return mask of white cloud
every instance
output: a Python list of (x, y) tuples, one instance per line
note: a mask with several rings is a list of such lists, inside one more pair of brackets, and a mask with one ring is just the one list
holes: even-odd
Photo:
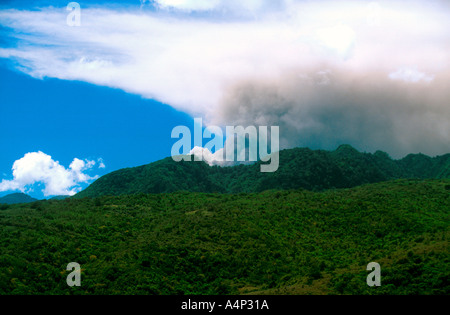
[(410, 82), (415, 83), (423, 81), (424, 82), (431, 82), (434, 80), (435, 76), (433, 75), (429, 75), (425, 73), (421, 72), (414, 68), (403, 68), (389, 74), (389, 78), (393, 80), (398, 80), (406, 82)]
[(320, 28), (316, 30), (316, 37), (321, 44), (325, 47), (335, 52), (341, 56), (345, 58), (350, 56), (354, 48), (356, 38), (355, 31), (350, 27), (340, 24), (329, 27)]
[[(443, 83), (450, 73), (450, 24), (448, 3), (436, 0), (424, 4), (416, 1), (406, 4), (401, 1), (378, 1), (376, 7), (360, 1), (282, 1), (276, 6), (274, 1), (227, 1), (156, 0), (164, 12), (154, 11), (82, 8), (82, 26), (69, 28), (65, 23), (67, 12), (63, 9), (46, 8), (39, 11), (0, 10), (0, 25), (14, 30), (9, 35), (19, 38), (17, 47), (0, 48), (0, 56), (14, 61), (20, 70), (36, 78), (50, 77), (68, 80), (78, 80), (120, 89), (168, 104), (195, 117), (202, 116), (206, 125), (236, 125), (237, 121), (228, 121), (224, 112), (241, 108), (240, 104), (229, 104), (230, 95), (241, 95), (245, 86), (261, 85), (281, 95), (286, 90), (293, 90), (299, 80), (279, 82), (284, 78), (320, 76), (320, 86), (334, 88), (332, 92), (324, 89), (317, 97), (330, 103), (337, 97), (353, 94), (347, 82), (373, 77), (382, 81), (361, 87), (370, 90), (386, 84), (396, 85), (395, 78), (401, 78), (409, 84), (431, 83), (429, 92), (440, 96), (446, 87)], [(278, 120), (292, 120), (293, 127), (315, 125), (304, 120), (306, 109), (315, 107), (318, 99), (308, 94), (310, 81), (305, 79), (297, 89), (307, 93), (301, 98), (312, 102), (293, 111), (297, 116), (284, 114)], [(275, 108), (258, 108), (258, 103), (266, 103), (267, 99), (262, 100), (254, 99), (252, 103), (253, 119), (262, 121), (275, 115)], [(427, 97), (431, 108), (448, 106), (447, 97)], [(390, 103), (407, 102), (411, 99), (406, 95), (391, 99), (387, 93), (383, 102)], [(409, 144), (406, 148), (417, 147), (415, 140), (406, 137), (402, 141)], [(403, 68), (420, 69), (420, 73), (394, 72)], [(190, 11), (202, 11), (201, 17), (188, 15)], [(335, 86), (344, 86), (348, 90), (336, 92)], [(248, 12), (239, 18), (235, 18), (239, 12)], [(214, 19), (223, 12), (224, 18)], [(347, 74), (339, 76), (332, 74), (337, 72)], [(301, 132), (311, 134), (311, 128)]]
[[(20, 40), (17, 48), (0, 48), (0, 57), (16, 60), (21, 70), (37, 78), (50, 77), (68, 80), (79, 80), (120, 89), (149, 98), (153, 98), (186, 112), (203, 116), (205, 121), (220, 122), (220, 116), (216, 111), (225, 91), (239, 80), (273, 78), (285, 71), (300, 70), (306, 66), (327, 62), (346, 67), (350, 71), (365, 72), (373, 70), (386, 71), (386, 75), (406, 62), (432, 74), (448, 67), (449, 59), (445, 49), (448, 42), (447, 22), (431, 10), (420, 11), (414, 6), (398, 9), (394, 7), (384, 10), (385, 15), (380, 19), (384, 27), (373, 27), (367, 24), (367, 5), (343, 2), (329, 5), (284, 1), (284, 9), (260, 20), (217, 21), (206, 18), (194, 19), (130, 11), (119, 11), (111, 9), (82, 9), (83, 22), (80, 27), (70, 27), (65, 24), (66, 11), (50, 8), (39, 11), (0, 10), (0, 25), (11, 27)], [(193, 1), (159, 0), (160, 5), (191, 8), (202, 7), (204, 2)], [(418, 12), (422, 15), (420, 24), (413, 18)], [(434, 39), (433, 45), (420, 45)], [(242, 2), (250, 8), (253, 2)], [(218, 7), (229, 1), (219, 1)]]
[(45, 196), (60, 195), (73, 195), (82, 189), (78, 185), (98, 178), (97, 176), (91, 177), (84, 172), (91, 169), (97, 162), (88, 160), (82, 160), (75, 158), (67, 169), (58, 162), (53, 160), (51, 156), (40, 151), (25, 154), (25, 156), (14, 162), (12, 169), (13, 173), (13, 180), (2, 180), (0, 183), (0, 191), (19, 190), (24, 192), (36, 183), (40, 183), (44, 185), (43, 192)]
[(221, 0), (154, 0), (161, 8), (172, 8), (181, 10), (196, 11), (212, 10), (216, 8), (220, 4)]
[(189, 155), (195, 156), (197, 159), (205, 161), (207, 164), (211, 166), (216, 165), (223, 166), (228, 165), (232, 165), (235, 163), (230, 163), (225, 160), (224, 157), (224, 150), (222, 149), (218, 150), (214, 153), (212, 153), (209, 149), (196, 146), (190, 151)]
[(106, 167), (102, 158), (99, 158), (98, 160), (99, 166), (97, 166), (101, 169), (105, 169)]
[(154, 0), (154, 4), (161, 9), (189, 12), (195, 11), (198, 12), (216, 12), (227, 15), (236, 16), (250, 16), (255, 17), (255, 14), (263, 14), (270, 10), (279, 10), (286, 7), (286, 5), (291, 2), (287, 0), (280, 0), (276, 1), (270, 0)]

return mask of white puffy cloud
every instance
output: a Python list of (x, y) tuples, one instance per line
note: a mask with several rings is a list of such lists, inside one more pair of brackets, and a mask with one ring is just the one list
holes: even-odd
[(10, 191), (19, 190), (24, 192), (33, 185), (38, 183), (45, 185), (42, 191), (45, 196), (62, 195), (74, 195), (81, 189), (78, 184), (86, 183), (99, 177), (97, 176), (91, 177), (84, 172), (93, 168), (96, 163), (95, 161), (87, 160), (74, 159), (68, 169), (61, 165), (58, 161), (54, 161), (51, 156), (40, 151), (28, 153), (20, 159), (15, 161), (12, 168), (13, 176), (13, 180), (2, 180), (0, 183), (0, 191)]

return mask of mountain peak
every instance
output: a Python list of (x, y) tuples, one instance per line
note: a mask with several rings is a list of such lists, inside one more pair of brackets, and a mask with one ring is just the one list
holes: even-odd
[(342, 153), (361, 153), (349, 144), (341, 144), (335, 151), (335, 152)]
[(34, 198), (33, 198), (26, 194), (22, 193), (14, 193), (10, 194), (0, 198), (0, 204), (11, 204), (28, 203), (33, 202), (38, 200)]

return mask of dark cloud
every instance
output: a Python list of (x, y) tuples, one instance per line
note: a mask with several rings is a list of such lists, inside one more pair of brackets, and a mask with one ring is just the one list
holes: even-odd
[(450, 89), (448, 89), (449, 73), (438, 73), (431, 83), (424, 80), (415, 83), (389, 79), (385, 72), (353, 72), (325, 66), (294, 71), (281, 76), (275, 80), (246, 80), (229, 87), (221, 103), (219, 111), (225, 125), (280, 125), (280, 142), (282, 148), (298, 146), (306, 146), (314, 148), (333, 149), (340, 144), (348, 143), (360, 150), (371, 152), (378, 150), (384, 150), (394, 157), (401, 157), (406, 154), (420, 152), (431, 155), (443, 154), (450, 152)]

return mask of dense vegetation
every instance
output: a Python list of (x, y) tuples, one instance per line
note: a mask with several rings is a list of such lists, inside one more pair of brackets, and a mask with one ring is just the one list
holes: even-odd
[[(28, 204), (6, 206), (0, 213), (0, 294), (292, 294), (450, 294), (449, 240), (450, 179), (435, 180), (397, 180), (352, 188), (315, 192), (303, 190), (267, 191), (261, 193), (219, 194), (183, 192), (164, 194), (141, 194), (75, 199), (41, 201)], [(70, 288), (66, 284), (68, 262), (78, 262), (82, 268), (82, 286)], [(381, 265), (381, 287), (368, 287), (366, 265), (373, 260)], [(307, 153), (326, 158), (340, 153), (311, 152)], [(402, 166), (396, 162), (389, 174)], [(371, 159), (375, 156), (361, 155), (361, 159)], [(355, 162), (354, 172), (358, 173), (359, 163)], [(330, 172), (337, 171), (331, 165)]]
[(26, 203), (30, 202), (37, 201), (37, 199), (31, 197), (25, 194), (21, 193), (13, 193), (0, 198), (0, 204), (13, 204)]
[(105, 175), (77, 195), (77, 197), (96, 197), (106, 195), (114, 195), (144, 193), (167, 193), (179, 191), (206, 192), (211, 193), (218, 192), (223, 193), (260, 192), (271, 189), (296, 189), (301, 188), (314, 191), (337, 188), (348, 188), (369, 183), (375, 183), (394, 179), (407, 178), (425, 179), (430, 178), (450, 178), (450, 154), (432, 158), (422, 154), (411, 154), (400, 160), (393, 160), (386, 153), (379, 151), (373, 154), (367, 153), (361, 153), (348, 145), (342, 145), (336, 151), (312, 150), (305, 148), (298, 148), (280, 151), (280, 168), (274, 173), (260, 173), (260, 162), (250, 165), (242, 165), (231, 167), (211, 167), (203, 162), (174, 162), (170, 157), (144, 166), (124, 169)]

